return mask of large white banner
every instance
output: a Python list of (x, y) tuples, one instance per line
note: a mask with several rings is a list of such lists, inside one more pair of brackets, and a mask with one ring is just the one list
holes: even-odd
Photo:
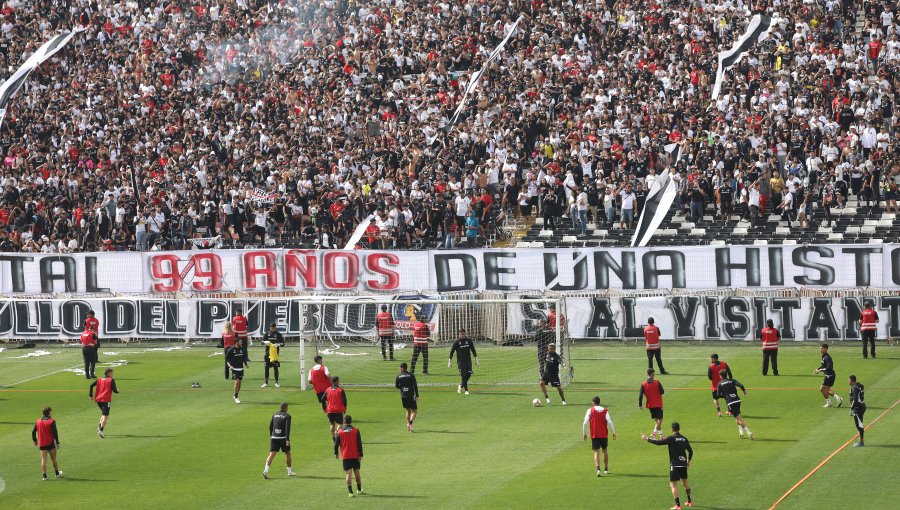
[(617, 248), (517, 250), (496, 249), (419, 251), (335, 250), (287, 250), (281, 249), (103, 253), (60, 255), (0, 253), (0, 293), (9, 296), (52, 293), (227, 292), (303, 291), (307, 292), (400, 291), (433, 292), (472, 291), (522, 292), (527, 291), (579, 292), (606, 289), (624, 290), (816, 287), (847, 288), (866, 287), (900, 289), (900, 245), (740, 246), (716, 247)]
[[(565, 326), (570, 337), (597, 339), (642, 338), (642, 330), (652, 316), (664, 339), (754, 340), (759, 338), (759, 331), (765, 324), (766, 319), (772, 319), (786, 341), (799, 340), (852, 340), (860, 338), (858, 323), (865, 299), (824, 297), (810, 298), (773, 298), (706, 296), (675, 296), (671, 297), (569, 297), (565, 299)], [(544, 303), (516, 303), (507, 305), (508, 330), (512, 334), (534, 334), (538, 324), (547, 314)], [(878, 338), (900, 337), (900, 295), (868, 299), (872, 301), (879, 315)]]
[(248, 318), (248, 333), (252, 336), (262, 335), (273, 322), (284, 336), (312, 335), (342, 337), (346, 336), (375, 338), (377, 334), (375, 318), (382, 306), (387, 306), (394, 318), (397, 334), (410, 334), (413, 317), (428, 324), (433, 332), (438, 333), (440, 313), (438, 304), (414, 302), (430, 297), (418, 295), (396, 295), (405, 302), (392, 303), (359, 301), (354, 303), (327, 303), (320, 300), (314, 304), (301, 298), (229, 299), (207, 299), (174, 300), (146, 298), (72, 299), (48, 299), (10, 300), (0, 303), (0, 339), (73, 339), (79, 337), (88, 311), (93, 309), (100, 324), (99, 333), (101, 338), (158, 338), (165, 339), (198, 338), (219, 338), (225, 323), (239, 310)]

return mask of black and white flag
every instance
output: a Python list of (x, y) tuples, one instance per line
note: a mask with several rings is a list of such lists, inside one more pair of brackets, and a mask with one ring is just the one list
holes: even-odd
[(770, 32), (777, 19), (761, 14), (755, 14), (751, 20), (746, 31), (741, 37), (731, 48), (718, 54), (718, 67), (711, 97), (712, 100), (717, 100), (721, 90), (725, 71), (740, 61), (754, 44), (761, 42), (768, 38)]
[(681, 157), (681, 146), (677, 142), (664, 146), (665, 150), (669, 157), (670, 165), (658, 176), (649, 192), (636, 229), (631, 242), (631, 247), (644, 247), (649, 242), (656, 230), (660, 226), (672, 205), (677, 194), (676, 186), (669, 169), (677, 164)]
[(2, 125), (9, 101), (23, 85), (32, 71), (59, 51), (76, 35), (85, 29), (82, 27), (78, 27), (68, 32), (61, 33), (55, 36), (42, 45), (39, 49), (28, 58), (17, 71), (0, 86), (0, 125)]

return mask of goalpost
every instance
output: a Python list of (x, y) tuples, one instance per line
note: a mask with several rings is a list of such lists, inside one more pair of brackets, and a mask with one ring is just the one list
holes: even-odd
[[(408, 296), (387, 297), (369, 296), (312, 297), (301, 301), (304, 334), (300, 336), (300, 389), (307, 389), (307, 374), (319, 354), (331, 374), (340, 377), (342, 385), (353, 386), (392, 387), (401, 362), (411, 363), (413, 351), (412, 336), (413, 317), (427, 323), (432, 331), (429, 343), (428, 376), (424, 375), (424, 358), (420, 355), (415, 372), (420, 385), (437, 386), (456, 386), (460, 382), (455, 358), (448, 369), (449, 351), (460, 329), (465, 329), (468, 337), (474, 341), (480, 365), (473, 367), (472, 385), (520, 385), (537, 384), (539, 377), (539, 349), (545, 352), (548, 343), (554, 343), (565, 364), (559, 371), (562, 384), (570, 383), (575, 372), (570, 363), (571, 347), (565, 327), (565, 300), (560, 298), (535, 298), (479, 299), (475, 296), (450, 296), (432, 299), (419, 299)], [(376, 316), (384, 307), (396, 322), (393, 344), (395, 362), (383, 361), (381, 342), (377, 334)], [(563, 320), (547, 321), (552, 309)], [(385, 357), (389, 357), (390, 346), (385, 344)]]

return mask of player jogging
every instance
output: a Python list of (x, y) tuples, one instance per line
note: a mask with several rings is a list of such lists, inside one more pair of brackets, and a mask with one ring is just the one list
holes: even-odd
[(607, 452), (609, 431), (615, 441), (616, 435), (614, 425), (607, 409), (601, 406), (599, 395), (592, 398), (592, 405), (585, 414), (583, 425), (583, 440), (586, 441), (589, 433), (591, 438), (594, 462), (597, 470), (597, 477), (601, 477), (601, 472), (599, 458), (601, 449), (603, 456), (603, 474), (609, 474), (608, 467), (608, 454)]
[(80, 338), (82, 346), (82, 352), (84, 364), (84, 370), (86, 379), (96, 379), (95, 372), (96, 364), (98, 360), (97, 345), (97, 335), (92, 331), (87, 329), (81, 333)]
[(279, 411), (273, 414), (269, 424), (270, 442), (270, 447), (268, 456), (266, 460), (263, 475), (265, 479), (269, 479), (269, 472), (272, 461), (279, 451), (283, 451), (286, 456), (287, 476), (291, 477), (296, 476), (292, 469), (292, 459), (290, 443), (291, 415), (287, 413), (288, 407), (288, 403), (281, 403)]
[(104, 429), (108, 421), (112, 397), (113, 393), (119, 394), (114, 378), (112, 376), (113, 372), (113, 368), (107, 368), (104, 373), (104, 377), (96, 380), (92, 382), (89, 388), (89, 395), (97, 404), (101, 411), (101, 415), (97, 431), (98, 437), (105, 438)]
[(234, 345), (226, 349), (225, 355), (227, 367), (231, 370), (232, 378), (234, 381), (234, 399), (235, 403), (240, 404), (239, 396), (242, 380), (244, 376), (245, 365), (250, 362), (247, 359), (246, 352), (240, 341), (236, 341)]
[(820, 367), (816, 369), (814, 373), (824, 373), (824, 378), (820, 387), (820, 391), (826, 401), (823, 407), (831, 407), (832, 403), (831, 396), (837, 401), (837, 406), (841, 407), (843, 401), (841, 397), (834, 393), (831, 389), (834, 384), (836, 376), (833, 366), (833, 361), (831, 357), (828, 353), (829, 345), (824, 343), (820, 345), (821, 363)]
[(854, 447), (864, 447), (864, 434), (865, 430), (864, 423), (864, 414), (866, 410), (866, 405), (864, 399), (864, 388), (863, 384), (858, 382), (855, 375), (850, 375), (848, 379), (850, 387), (850, 397), (851, 401), (850, 414), (853, 418), (855, 426), (859, 434), (859, 441), (853, 444)]
[(313, 387), (317, 399), (322, 407), (323, 413), (326, 412), (326, 406), (325, 393), (327, 389), (331, 387), (331, 383), (330, 374), (327, 367), (323, 364), (323, 360), (322, 356), (318, 355), (314, 357), (315, 365), (309, 370), (308, 381)]
[(655, 358), (661, 374), (665, 375), (669, 374), (664, 369), (661, 358), (660, 334), (660, 330), (655, 324), (654, 318), (650, 317), (648, 320), (648, 325), (644, 327), (645, 344), (648, 363), (648, 368), (653, 370), (653, 359)]
[[(710, 364), (708, 368), (708, 377), (711, 381), (712, 398), (717, 411), (718, 417), (722, 417), (721, 409), (718, 402), (719, 398), (716, 391), (720, 380), (721, 380), (720, 371), (725, 370), (729, 378), (732, 378), (731, 369), (725, 361), (720, 361), (718, 354), (713, 353), (710, 357)], [(731, 414), (729, 410), (725, 410), (727, 414)]]
[(863, 353), (864, 359), (868, 359), (868, 346), (871, 345), (872, 358), (876, 359), (875, 348), (875, 341), (877, 326), (879, 319), (877, 312), (873, 309), (873, 305), (872, 301), (865, 301), (865, 308), (862, 313), (859, 323), (862, 340)]
[(763, 359), (762, 372), (762, 376), (767, 376), (770, 360), (772, 365), (773, 375), (779, 376), (777, 360), (778, 352), (778, 343), (781, 337), (778, 329), (774, 328), (773, 320), (769, 319), (766, 322), (766, 327), (761, 330), (760, 337), (762, 344)]
[(277, 326), (274, 322), (269, 324), (269, 328), (263, 338), (263, 344), (265, 348), (264, 365), (265, 363), (264, 382), (260, 387), (267, 388), (269, 379), (270, 368), (274, 370), (274, 385), (276, 388), (280, 387), (279, 382), (280, 350), (285, 344), (283, 336), (277, 329)]
[(548, 345), (548, 352), (543, 363), (543, 370), (539, 383), (547, 404), (551, 403), (546, 387), (548, 383), (553, 387), (557, 388), (558, 392), (560, 396), (562, 405), (566, 405), (564, 393), (560, 383), (559, 372), (560, 366), (565, 366), (565, 364), (560, 356), (556, 352), (556, 345), (552, 343)]
[(390, 361), (394, 361), (394, 338), (395, 324), (393, 318), (386, 305), (382, 305), (381, 310), (376, 317), (376, 324), (378, 336), (380, 341), (383, 360), (389, 360), (386, 351), (387, 346), (389, 350)]
[(325, 392), (324, 398), (326, 402), (326, 410), (330, 425), (330, 430), (333, 438), (343, 422), (344, 415), (347, 407), (347, 399), (345, 391), (340, 385), (340, 381), (338, 375), (331, 377), (331, 385)]
[(357, 494), (363, 494), (361, 483), (360, 469), (363, 456), (363, 444), (359, 429), (352, 426), (352, 416), (346, 415), (343, 420), (344, 426), (339, 429), (334, 439), (334, 449), (335, 459), (340, 458), (343, 462), (343, 467), (345, 474), (349, 497), (354, 497), (351, 475), (355, 475), (357, 490)]
[(746, 423), (741, 416), (741, 400), (737, 391), (738, 387), (746, 395), (746, 389), (744, 385), (738, 381), (732, 378), (730, 373), (722, 368), (719, 373), (720, 380), (716, 391), (717, 397), (725, 399), (729, 414), (733, 415), (738, 426), (739, 435), (742, 440), (746, 432), (750, 440), (753, 440), (753, 435)]
[(400, 389), (402, 404), (406, 413), (407, 430), (413, 432), (413, 423), (417, 415), (417, 401), (419, 397), (418, 386), (415, 376), (407, 371), (407, 365), (405, 362), (400, 364), (400, 372), (395, 381), (395, 388)]
[(411, 363), (411, 373), (415, 373), (416, 364), (420, 354), (423, 356), (423, 373), (428, 376), (428, 347), (430, 335), (430, 327), (419, 318), (415, 317), (413, 327), (413, 353)]
[[(235, 345), (237, 338), (233, 325), (231, 321), (226, 321), (224, 325), (219, 347), (221, 347), (226, 351), (231, 347)], [(225, 378), (226, 380), (230, 379), (230, 372), (227, 360), (226, 360), (224, 369), (225, 373)]]
[(680, 479), (685, 490), (687, 501), (686, 506), (693, 507), (691, 490), (688, 483), (688, 469), (693, 455), (693, 451), (687, 438), (680, 434), (680, 426), (678, 422), (673, 422), (671, 426), (673, 432), (670, 436), (656, 440), (645, 435), (640, 437), (654, 445), (667, 445), (670, 461), (670, 488), (676, 505), (670, 510), (681, 510), (681, 503), (677, 483)]
[(47, 481), (46, 467), (47, 459), (49, 455), (55, 472), (56, 478), (63, 478), (63, 472), (59, 470), (57, 458), (57, 451), (60, 446), (58, 430), (56, 422), (51, 416), (51, 408), (48, 406), (43, 408), (42, 413), (42, 417), (37, 420), (32, 431), (32, 438), (34, 445), (38, 447), (41, 455), (41, 462), (42, 480)]
[(661, 429), (661, 425), (663, 418), (663, 401), (662, 396), (665, 392), (660, 382), (655, 379), (655, 371), (651, 368), (647, 370), (648, 379), (642, 383), (639, 393), (639, 400), (638, 402), (639, 408), (643, 408), (643, 400), (646, 396), (646, 406), (650, 413), (651, 417), (654, 421), (654, 428), (650, 435), (651, 437), (655, 435), (662, 437)]
[(469, 395), (468, 382), (473, 372), (472, 365), (472, 357), (474, 357), (476, 366), (478, 365), (478, 360), (474, 342), (466, 336), (466, 330), (462, 327), (458, 333), (458, 338), (451, 347), (448, 363), (448, 368), (451, 368), (454, 353), (458, 353), (457, 358), (457, 365), (461, 378), (461, 382), (458, 386), (458, 393), (465, 392), (465, 395)]

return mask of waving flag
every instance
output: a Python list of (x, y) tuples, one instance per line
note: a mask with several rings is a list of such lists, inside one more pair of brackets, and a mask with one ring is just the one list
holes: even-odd
[[(675, 183), (667, 169), (658, 176), (649, 192), (636, 229), (631, 242), (631, 247), (641, 247), (646, 246), (659, 226), (665, 218), (676, 196), (677, 192)], [(679, 144), (673, 143), (664, 147), (669, 156), (671, 166), (676, 165), (681, 156), (681, 148)]]
[(775, 20), (774, 18), (760, 14), (755, 14), (744, 34), (729, 50), (718, 53), (718, 67), (715, 81), (711, 97), (714, 100), (718, 99), (724, 78), (724, 72), (742, 59), (753, 45), (767, 39)]
[(62, 33), (52, 38), (41, 46), (36, 52), (32, 54), (18, 70), (0, 86), (0, 126), (4, 118), (10, 100), (24, 84), (31, 72), (59, 51), (76, 35), (85, 29), (81, 27), (78, 27), (68, 32)]

